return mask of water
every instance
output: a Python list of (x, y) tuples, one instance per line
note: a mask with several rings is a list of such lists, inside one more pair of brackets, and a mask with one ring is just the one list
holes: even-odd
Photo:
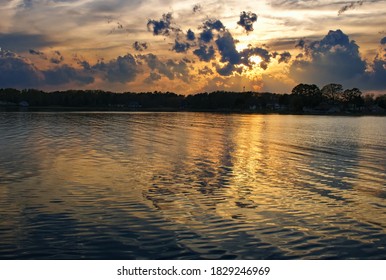
[(335, 117), (313, 116), (247, 115), (195, 113), (121, 113), (69, 112), (64, 113), (0, 112), (0, 258), (7, 259), (386, 259), (386, 119), (381, 117)]

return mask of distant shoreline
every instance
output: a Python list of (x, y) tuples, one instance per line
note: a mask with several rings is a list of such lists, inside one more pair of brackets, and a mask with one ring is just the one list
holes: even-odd
[(180, 95), (170, 92), (148, 92), (136, 93), (132, 92), (120, 93), (109, 92), (98, 90), (74, 90), (47, 92), (34, 89), (19, 90), (15, 89), (0, 89), (0, 111), (47, 111), (51, 112), (66, 111), (132, 112), (209, 112), (213, 113), (258, 114), (307, 115), (358, 116), (386, 116), (386, 95), (363, 95), (359, 89), (348, 89), (343, 91), (341, 85), (331, 84), (327, 85), (321, 90), (315, 85), (300, 84), (292, 90), (291, 94), (281, 94), (265, 92), (238, 92), (218, 91), (209, 93), (205, 92), (192, 95)]
[(266, 115), (293, 115), (316, 116), (354, 116), (358, 117), (365, 116), (378, 116), (382, 117), (386, 116), (386, 113), (341, 112), (337, 113), (317, 112), (312, 113), (308, 112), (274, 111), (270, 110), (241, 110), (219, 109), (187, 109), (165, 108), (142, 108), (138, 109), (122, 108), (100, 107), (75, 107), (53, 106), (30, 106), (26, 107), (14, 106), (0, 106), (0, 112), (46, 112), (50, 113), (70, 112), (81, 112), (122, 113), (144, 113), (148, 112), (150, 113), (154, 112), (165, 113), (179, 113), (183, 112), (196, 113), (207, 113), (230, 114)]

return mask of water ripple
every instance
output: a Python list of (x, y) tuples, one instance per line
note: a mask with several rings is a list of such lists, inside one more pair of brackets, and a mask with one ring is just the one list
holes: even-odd
[(17, 113), (0, 113), (0, 238), (0, 258), (5, 259), (311, 259), (385, 259), (386, 230), (386, 123), (385, 118), (353, 118), (302, 116), (266, 116), (193, 113), (102, 113), (92, 112), (38, 113), (21, 112)]

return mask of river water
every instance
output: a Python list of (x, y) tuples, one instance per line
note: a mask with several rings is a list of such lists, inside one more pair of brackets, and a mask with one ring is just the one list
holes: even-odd
[(386, 117), (352, 117), (184, 113), (18, 112), (0, 112), (0, 259), (386, 259)]

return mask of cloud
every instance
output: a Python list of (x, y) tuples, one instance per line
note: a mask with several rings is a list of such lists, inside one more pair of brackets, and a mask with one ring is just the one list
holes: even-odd
[(132, 46), (133, 46), (134, 49), (138, 51), (143, 51), (147, 49), (148, 48), (148, 44), (145, 42), (141, 42), (135, 41)]
[(37, 50), (31, 49), (30, 48), (29, 53), (32, 55), (40, 57), (42, 59), (47, 60), (47, 56), (42, 52)]
[(382, 58), (376, 58), (373, 63), (371, 72), (367, 72), (361, 80), (363, 89), (376, 90), (385, 90), (386, 86), (386, 59), (385, 56), (382, 60)]
[(263, 60), (259, 63), (259, 67), (266, 70), (272, 56), (269, 51), (263, 48), (257, 47), (249, 47), (239, 52), (237, 50), (235, 45), (235, 41), (229, 31), (226, 31), (215, 41), (218, 49), (221, 56), (221, 62), (226, 63), (226, 65), (222, 67), (217, 67), (217, 72), (221, 75), (229, 76), (234, 72), (240, 73), (242, 68), (235, 65), (240, 65), (242, 64), (250, 68), (256, 63), (250, 60), (250, 56), (258, 56)]
[(103, 14), (110, 13), (119, 13), (123, 10), (128, 8), (132, 11), (137, 9), (142, 5), (144, 1), (138, 0), (129, 0), (131, 1), (123, 0), (111, 0), (107, 2), (108, 1), (102, 0), (95, 0), (93, 1), (88, 1), (83, 7), (87, 12), (92, 13), (99, 13)]
[(104, 76), (102, 77), (112, 83), (118, 82), (123, 84), (125, 83), (134, 81), (136, 79), (137, 75), (140, 71), (139, 65), (136, 60), (134, 56), (130, 54), (123, 56), (119, 56), (115, 59), (111, 60), (106, 63), (104, 61), (100, 61), (91, 68), (94, 70), (96, 70)]
[[(233, 73), (241, 73), (243, 69), (242, 65), (252, 68), (255, 62), (249, 58), (254, 55), (261, 57), (262, 61), (257, 65), (263, 69), (267, 69), (269, 63), (272, 56), (266, 48), (250, 47), (239, 52), (236, 48), (236, 41), (220, 20), (213, 18), (204, 20), (200, 27), (201, 31), (197, 39), (194, 33), (190, 28), (184, 36), (185, 40), (184, 42), (181, 36), (181, 30), (172, 33), (170, 30), (175, 31), (172, 27), (172, 18), (170, 13), (164, 15), (162, 20), (158, 21), (149, 21), (148, 26), (149, 30), (152, 30), (154, 35), (162, 34), (166, 36), (171, 35), (175, 36), (172, 50), (178, 53), (185, 53), (195, 45), (200, 46), (192, 51), (193, 55), (197, 56), (202, 61), (209, 62), (215, 59), (216, 51), (220, 56), (220, 64), (215, 66), (218, 74), (225, 76), (229, 76)], [(158, 68), (159, 72), (170, 79), (174, 77), (164, 62), (163, 65), (153, 54), (146, 57), (147, 63), (152, 70)], [(252, 30), (252, 23), (258, 19), (256, 15), (250, 12), (243, 12), (239, 23), (247, 30)], [(282, 54), (280, 61), (287, 63), (292, 56), (287, 52)]]
[(85, 60), (78, 60), (77, 63), (78, 65), (83, 66), (81, 67), (85, 70), (91, 70), (91, 66), (90, 63)]
[(221, 21), (216, 19), (207, 19), (203, 24), (203, 28), (209, 30), (225, 31), (225, 27)]
[(28, 60), (14, 53), (7, 51), (0, 51), (0, 87), (4, 88), (9, 87), (17, 88), (19, 89), (35, 87), (43, 87), (49, 85), (61, 85), (72, 82), (83, 85), (91, 83), (95, 80), (93, 77), (82, 70), (76, 69), (68, 65), (57, 66), (57, 67), (47, 70), (41, 70)]
[(142, 59), (146, 62), (149, 68), (154, 71), (154, 70), (158, 70), (159, 72), (160, 73), (167, 77), (171, 80), (174, 79), (174, 75), (164, 62), (160, 61), (157, 56), (151, 53), (140, 57)]
[(234, 38), (233, 37), (229, 31), (227, 31), (215, 41), (221, 56), (221, 62), (228, 62), (231, 64), (239, 64), (241, 59), (239, 54), (236, 49), (235, 42)]
[(62, 65), (62, 66), (47, 70), (41, 72), (44, 74), (45, 84), (50, 85), (61, 85), (70, 83), (75, 82), (82, 85), (90, 84), (94, 82), (94, 78), (90, 75), (81, 70), (76, 69), (68, 65)]
[(24, 88), (35, 87), (39, 85), (42, 80), (44, 80), (44, 77), (40, 71), (29, 61), (21, 57), (14, 53), (8, 51), (0, 50), (0, 88), (7, 88), (11, 87), (21, 89), (19, 88)]
[(212, 75), (215, 73), (207, 66), (205, 66), (205, 67), (198, 70), (198, 73), (201, 75)]
[(63, 62), (64, 61), (64, 57), (62, 55), (59, 51), (54, 51), (53, 54), (54, 56), (50, 58), (50, 62), (54, 64), (59, 64)]
[(299, 82), (325, 84), (333, 82), (341, 83), (342, 82), (354, 78), (355, 76), (363, 74), (366, 68), (366, 63), (360, 56), (359, 51), (359, 47), (354, 41), (350, 41), (348, 36), (339, 29), (335, 31), (330, 30), (326, 36), (321, 41), (314, 41), (304, 45), (305, 55), (304, 57), (294, 61), (290, 67), (290, 77)]
[(294, 60), (289, 69), (289, 75), (294, 81), (306, 83), (324, 85), (330, 83), (339, 83), (347, 86), (360, 88), (365, 90), (386, 89), (386, 59), (379, 53), (373, 61), (368, 63), (360, 57), (359, 46), (339, 29), (335, 31), (330, 31), (322, 40), (305, 43), (303, 48), (304, 52), (302, 56), (298, 56), (296, 60)]
[(172, 18), (173, 20), (172, 13), (171, 13), (170, 12), (166, 14), (163, 14), (162, 19), (158, 20), (160, 21), (155, 20), (151, 20), (149, 19), (147, 24), (148, 30), (153, 32), (153, 35), (160, 35), (169, 36), (171, 33), (180, 31), (180, 29), (175, 27), (172, 24)]
[(338, 11), (338, 15), (340, 15), (347, 11), (348, 10), (354, 9), (358, 6), (362, 6), (364, 1), (360, 0), (362, 1), (354, 1), (349, 3), (344, 6)]
[(331, 5), (331, 2), (326, 1), (326, 2), (321, 1), (317, 0), (271, 0), (270, 3), (271, 6), (276, 9), (280, 9), (287, 10), (291, 9), (298, 10), (305, 9), (303, 10), (322, 8)]
[(178, 53), (184, 53), (190, 48), (190, 44), (188, 43), (179, 42), (176, 40), (175, 39), (175, 43), (173, 47), (172, 46), (172, 50), (176, 51)]
[(192, 41), (194, 41), (196, 37), (195, 38), (195, 34), (190, 28), (187, 32), (186, 36), (187, 40)]
[(291, 58), (291, 54), (287, 51), (286, 51), (282, 53), (281, 52), (278, 62), (280, 63), (284, 62), (282, 63), (287, 63), (289, 62)]
[(31, 49), (38, 49), (51, 46), (55, 43), (44, 35), (20, 33), (2, 34), (0, 32), (0, 47), (16, 52), (23, 52), (28, 51)]
[(159, 74), (154, 72), (151, 72), (148, 77), (143, 81), (150, 84), (161, 79), (163, 77)]
[(43, 55), (45, 54), (42, 52), (31, 49), (30, 48), (29, 53), (35, 55), (40, 55), (38, 56)]
[(189, 82), (190, 78), (189, 77), (189, 72), (188, 68), (187, 63), (183, 60), (177, 62), (171, 59), (164, 62), (160, 60), (156, 55), (150, 53), (150, 54), (139, 56), (140, 59), (146, 62), (148, 66), (153, 72), (158, 70), (158, 74), (166, 76), (170, 80), (179, 79), (185, 82)]
[(235, 65), (231, 63), (227, 62), (223, 67), (218, 66), (216, 67), (217, 73), (221, 75), (222, 76), (229, 76), (233, 74), (234, 72), (238, 72), (240, 73), (242, 71), (240, 67), (235, 67)]
[(212, 30), (208, 29), (209, 30), (205, 30), (200, 33), (200, 41), (205, 42), (203, 43), (208, 43), (212, 40), (214, 36), (213, 35)]
[(306, 43), (307, 42), (303, 39), (298, 39), (300, 40), (296, 43), (295, 47), (298, 48), (303, 49), (305, 47)]
[(208, 62), (213, 59), (215, 58), (215, 51), (213, 47), (214, 46), (209, 46), (209, 47), (205, 45), (202, 45), (197, 49), (192, 52), (202, 61), (204, 61)]
[(265, 70), (270, 62), (272, 56), (273, 55), (269, 53), (269, 51), (263, 48), (257, 47), (251, 47), (241, 51), (240, 54), (243, 59), (242, 58), (242, 63), (247, 66), (251, 66), (251, 62), (249, 58), (254, 55), (255, 55), (259, 56), (262, 60), (262, 62), (258, 65)]
[(192, 7), (194, 8), (192, 9), (194, 13), (201, 12), (202, 8), (200, 4), (196, 4)]
[(33, 6), (33, 1), (31, 0), (22, 0), (20, 4), (17, 6), (20, 8), (31, 9)]
[(240, 15), (240, 20), (236, 23), (239, 25), (243, 27), (247, 33), (248, 33), (254, 30), (253, 27), (253, 23), (257, 21), (257, 16), (256, 14), (249, 11), (249, 12), (242, 11)]
[(214, 37), (213, 31), (222, 32), (226, 31), (225, 30), (225, 27), (221, 21), (216, 19), (209, 19), (205, 21), (204, 21), (201, 27), (200, 28), (204, 30), (200, 33), (200, 35), (199, 39), (201, 43), (208, 43), (212, 41)]

